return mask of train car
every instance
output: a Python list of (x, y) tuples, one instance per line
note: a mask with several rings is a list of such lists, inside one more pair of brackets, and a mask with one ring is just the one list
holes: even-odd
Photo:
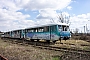
[(3, 38), (4, 36), (4, 32), (0, 32), (0, 38)]
[(70, 38), (71, 36), (71, 34), (69, 30), (69, 25), (65, 23), (50, 23), (52, 24), (41, 25), (28, 28), (24, 29), (15, 30), (7, 32), (4, 33), (4, 37), (16, 38), (23, 39), (21, 38), (30, 39), (32, 41), (37, 40), (38, 41), (42, 39), (43, 40), (47, 40), (45, 41), (50, 42), (51, 41), (55, 43), (57, 40), (65, 39), (66, 40)]
[(24, 35), (25, 37), (24, 30), (22, 29), (18, 30), (11, 31), (11, 35), (10, 33), (11, 38), (16, 38), (20, 39), (25, 38)]
[(65, 39), (65, 40), (70, 38), (71, 36), (71, 34), (69, 30), (69, 25), (65, 23), (53, 23), (55, 24), (52, 23), (50, 24), (42, 25), (28, 28), (25, 29), (25, 38), (28, 38), (32, 40), (36, 40), (34, 39), (38, 40), (42, 39), (48, 41), (46, 42), (50, 42), (50, 40), (55, 43), (57, 40)]
[(4, 37), (8, 38), (12, 36), (10, 36), (10, 30), (9, 32), (5, 32), (4, 35)]
[(24, 29), (19, 29), (21, 30), (15, 30), (7, 32), (4, 33), (4, 37), (9, 38), (15, 38), (20, 39), (25, 38), (25, 36)]

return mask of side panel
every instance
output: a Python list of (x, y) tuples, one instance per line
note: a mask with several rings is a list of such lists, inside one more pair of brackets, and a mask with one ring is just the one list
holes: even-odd
[[(41, 39), (50, 40), (50, 32), (48, 32), (44, 33), (46, 32), (41, 33), (43, 32), (36, 33), (28, 32), (26, 35), (27, 38), (34, 39)], [(51, 35), (51, 40), (58, 40), (59, 38), (59, 36), (57, 34), (53, 33)]]
[(5, 37), (10, 37), (10, 32), (6, 32), (5, 35)]
[(14, 38), (20, 38), (20, 34), (21, 34), (19, 30), (18, 32), (16, 31), (12, 31), (11, 37)]
[(20, 34), (19, 33), (17, 34), (12, 34), (12, 38), (20, 38)]

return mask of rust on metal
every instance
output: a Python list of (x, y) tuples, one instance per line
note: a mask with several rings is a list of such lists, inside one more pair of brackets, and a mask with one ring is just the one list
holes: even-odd
[(9, 60), (1, 55), (0, 56), (0, 60)]

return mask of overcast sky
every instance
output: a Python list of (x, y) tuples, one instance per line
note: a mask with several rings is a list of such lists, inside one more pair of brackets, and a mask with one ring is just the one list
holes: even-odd
[(90, 0), (0, 0), (0, 31), (8, 31), (12, 30), (25, 28), (30, 27), (36, 25), (44, 24), (52, 22), (51, 21), (52, 18), (56, 23), (57, 21), (57, 16), (62, 12), (64, 15), (69, 16), (70, 16), (70, 28), (71, 30), (75, 30), (77, 27), (81, 33), (81, 30), (83, 33), (84, 29), (84, 25), (85, 27), (87, 23), (88, 30), (90, 30)]

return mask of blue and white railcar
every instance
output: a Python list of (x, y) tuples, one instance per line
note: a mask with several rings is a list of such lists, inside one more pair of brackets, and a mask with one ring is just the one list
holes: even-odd
[(11, 31), (11, 35), (10, 33), (11, 38), (25, 38), (24, 35), (25, 37), (24, 30), (22, 29), (18, 30)]
[(4, 33), (4, 37), (11, 38), (16, 38), (20, 39), (25, 38), (25, 32), (24, 31), (26, 30), (22, 29), (18, 29), (20, 30), (15, 30), (7, 32)]
[(4, 34), (4, 38), (5, 37), (9, 38), (10, 36), (10, 30), (9, 32), (5, 32)]
[(54, 42), (60, 39), (69, 39), (71, 36), (69, 29), (69, 25), (65, 23), (53, 23), (49, 24), (43, 25), (32, 27), (25, 29), (26, 32), (25, 37), (31, 39), (43, 39), (48, 41), (52, 40)]

